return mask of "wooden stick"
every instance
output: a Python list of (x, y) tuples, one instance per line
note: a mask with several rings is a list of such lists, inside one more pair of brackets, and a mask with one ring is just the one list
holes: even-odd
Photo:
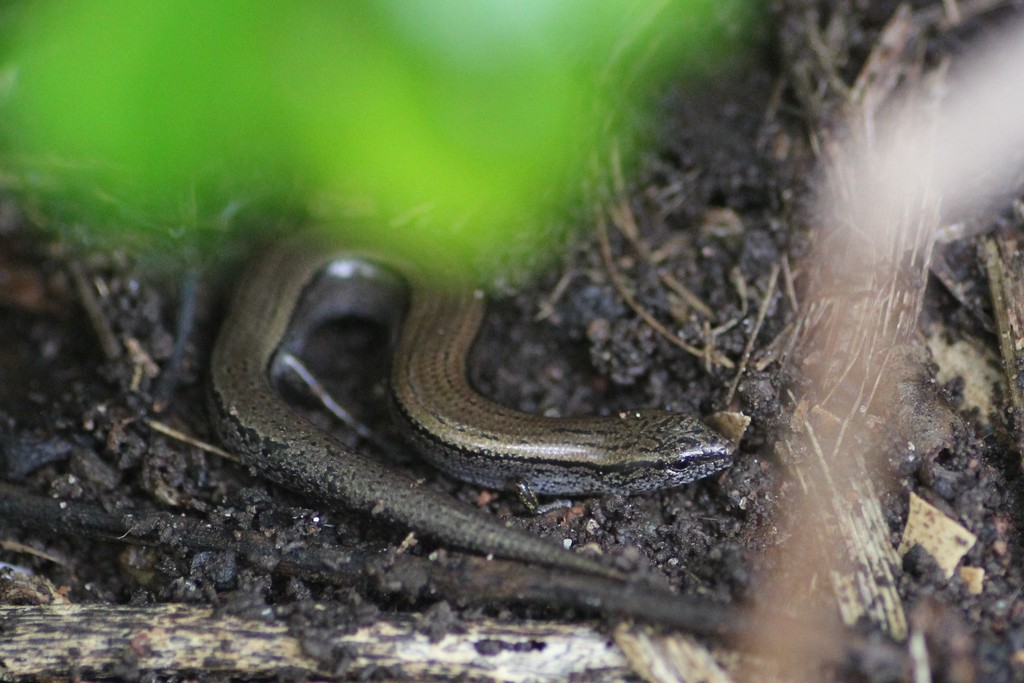
[[(274, 618), (259, 620), (194, 606), (176, 604), (141, 607), (89, 605), (0, 606), (0, 667), (9, 678), (94, 677), (137, 678), (143, 673), (164, 677), (186, 677), (199, 674), (247, 678), (277, 676), (300, 677), (357, 677), (384, 670), (389, 678), (417, 680), (428, 678), (466, 678), (507, 681), (532, 680), (620, 680), (632, 673), (621, 651), (591, 627), (561, 622), (519, 622), (509, 624), (487, 619), (460, 622), (451, 632), (435, 638), (414, 619), (392, 615), (355, 629), (342, 626), (320, 630), (291, 628)], [(311, 606), (311, 615), (330, 606)]]

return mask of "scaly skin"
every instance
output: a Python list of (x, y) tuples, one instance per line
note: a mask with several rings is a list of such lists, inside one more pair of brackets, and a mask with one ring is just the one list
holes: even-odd
[[(274, 355), (295, 334), (332, 315), (366, 311), (369, 302), (304, 302), (303, 295), (328, 264), (340, 264), (330, 278), (361, 278), (372, 284), (376, 265), (305, 240), (291, 240), (275, 248), (244, 275), (213, 351), (211, 362), (210, 406), (220, 438), (257, 471), (283, 486), (333, 505), (340, 505), (467, 550), (583, 573), (623, 579), (619, 571), (598, 560), (582, 556), (513, 528), (454, 499), (418, 485), (414, 480), (342, 445), (292, 411), (278, 395), (272, 383)], [(592, 483), (604, 467), (610, 480), (630, 491), (683, 483), (726, 466), (730, 453), (728, 446), (693, 417), (648, 413), (648, 422), (675, 417), (684, 430), (685, 457), (673, 461), (676, 480), (655, 481), (643, 466), (650, 458), (633, 463), (621, 453), (639, 440), (643, 444), (658, 442), (634, 431), (606, 449), (613, 456), (600, 463), (565, 445), (559, 459), (550, 457), (552, 442), (566, 443), (566, 435), (551, 437), (555, 422), (502, 408), (473, 392), (465, 380), (465, 359), (479, 323), (482, 303), (471, 295), (456, 300), (459, 305), (437, 308), (415, 290), (395, 362), (396, 403), (427, 447), (429, 458), (453, 475), (486, 485), (488, 466), (503, 473), (493, 483), (504, 485), (524, 479), (541, 492), (587, 492), (599, 489)], [(564, 424), (571, 440), (582, 428), (595, 432), (582, 440), (606, 446), (628, 421), (631, 429), (640, 422), (613, 418), (586, 418)], [(473, 416), (483, 421), (469, 427), (488, 438), (478, 466), (466, 466), (467, 448), (457, 438), (466, 424), (440, 413), (445, 406), (464, 417)], [(511, 444), (532, 438), (543, 442), (542, 457), (531, 459)], [(460, 326), (458, 335), (431, 335), (429, 322)], [(440, 353), (423, 353), (423, 343), (446, 338)], [(504, 472), (513, 459), (526, 460), (520, 475)], [(443, 384), (442, 401), (431, 400), (432, 382)], [(366, 298), (372, 288), (361, 287), (358, 296)], [(553, 487), (543, 482), (562, 476)], [(582, 477), (591, 484), (573, 487)], [(496, 416), (506, 431), (497, 431)]]

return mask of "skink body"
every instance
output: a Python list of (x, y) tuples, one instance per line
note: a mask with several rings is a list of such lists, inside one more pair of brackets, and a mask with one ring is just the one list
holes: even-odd
[(339, 504), (472, 551), (594, 574), (617, 575), (607, 564), (562, 549), (430, 489), (364, 455), (347, 448), (293, 412), (273, 387), (279, 352), (296, 348), (310, 331), (328, 319), (346, 316), (374, 318), (399, 329), (391, 379), (394, 405), (405, 430), (427, 459), (450, 475), (485, 486), (505, 489), (522, 484), (542, 494), (633, 492), (678, 485), (718, 471), (730, 462), (731, 446), (692, 416), (648, 410), (617, 417), (549, 418), (525, 414), (494, 403), (473, 390), (466, 376), (467, 356), (481, 322), (485, 303), (472, 292), (444, 292), (409, 270), (401, 273), (381, 259), (331, 249), (306, 238), (283, 242), (252, 267), (243, 278), (211, 356), (210, 404), (219, 434), (251, 466), (279, 484), (331, 504)]

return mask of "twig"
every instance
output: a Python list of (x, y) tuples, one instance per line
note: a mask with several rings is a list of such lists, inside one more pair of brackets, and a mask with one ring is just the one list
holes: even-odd
[(176, 321), (174, 344), (169, 361), (158, 381), (154, 393), (154, 410), (162, 412), (178, 383), (185, 354), (186, 345), (194, 325), (199, 276), (196, 268), (190, 268), (182, 275), (180, 289), (180, 301)]
[(741, 378), (745, 371), (758, 334), (762, 326), (770, 304), (774, 296), (780, 268), (778, 264), (774, 264), (770, 273), (768, 285), (762, 300), (754, 326), (750, 333), (734, 378), (731, 384), (724, 403), (730, 405)]
[[(536, 567), (527, 568), (518, 563), (440, 552), (438, 561), (411, 555), (354, 552), (315, 544), (282, 544), (260, 532), (215, 527), (203, 521), (165, 513), (111, 514), (94, 505), (35, 496), (8, 484), (0, 483), (0, 518), (11, 524), (43, 529), (61, 535), (77, 535), (125, 543), (168, 545), (190, 551), (231, 551), (250, 562), (270, 569), (275, 573), (333, 585), (361, 586), (414, 602), (445, 599), (459, 604), (485, 606), (521, 604), (547, 608), (570, 608), (620, 618), (629, 618), (727, 642), (751, 641), (748, 637), (756, 623), (748, 609), (691, 596), (678, 595), (646, 582), (630, 583)], [(831, 628), (805, 628), (798, 632), (809, 634), (796, 647), (811, 649), (838, 661), (867, 647), (898, 663), (902, 656), (897, 649), (866, 642), (851, 634), (839, 644), (823, 634), (831, 634)], [(775, 614), (771, 618), (782, 627), (794, 621)]]
[(80, 300), (100, 343), (101, 349), (108, 360), (115, 360), (121, 356), (122, 350), (108, 318), (106, 317), (93, 289), (88, 280), (80, 263), (72, 259), (67, 262), (69, 273), (70, 273)]
[(799, 302), (795, 288), (795, 277), (790, 266), (788, 254), (783, 254), (781, 258), (784, 287), (791, 308), (794, 312), (800, 310)]
[(991, 296), (992, 306), (997, 328), (1000, 353), (1012, 410), (1016, 446), (1019, 454), (1024, 455), (1024, 392), (1021, 385), (1024, 378), (1024, 355), (1018, 341), (1024, 338), (1024, 265), (1020, 256), (1020, 243), (1011, 236), (1003, 234), (993, 238), (985, 238), (982, 243)]
[(617, 205), (610, 207), (609, 212), (613, 223), (630, 244), (642, 260), (654, 267), (661, 282), (675, 293), (684, 301), (706, 318), (714, 318), (714, 313), (708, 305), (669, 272), (657, 267), (657, 260), (652, 252), (639, 238), (639, 231), (635, 218), (627, 200), (622, 200)]
[(658, 634), (649, 627), (621, 624), (614, 631), (614, 639), (634, 668), (647, 681), (655, 682), (668, 681), (701, 681), (705, 683), (731, 683), (733, 679), (718, 665), (706, 648), (692, 638), (679, 634)]
[(12, 552), (25, 554), (41, 558), (50, 562), (61, 565), (65, 564), (59, 557), (16, 541), (6, 540), (0, 540), (0, 548)]
[(734, 638), (747, 628), (743, 609), (697, 598), (676, 595), (663, 588), (644, 583), (624, 586), (622, 582), (539, 568), (527, 569), (520, 563), (452, 554), (445, 563), (414, 556), (374, 554), (369, 555), (311, 543), (281, 545), (260, 532), (217, 527), (197, 519), (165, 513), (109, 513), (95, 505), (73, 501), (60, 501), (30, 494), (10, 484), (0, 483), (0, 518), (11, 524), (47, 530), (60, 535), (69, 534), (125, 543), (177, 546), (188, 551), (230, 551), (276, 573), (329, 584), (351, 586), (369, 580), (376, 591), (418, 601), (424, 596), (475, 605), (518, 604), (568, 608), (633, 618), (718, 638)]
[(277, 572), (330, 583), (353, 582), (362, 572), (362, 555), (335, 548), (316, 546), (283, 548), (260, 532), (215, 527), (204, 521), (162, 512), (110, 513), (95, 505), (73, 501), (62, 501), (30, 494), (18, 487), (0, 482), (0, 517), (5, 524), (40, 529), (59, 535), (83, 536), (102, 540), (151, 545), (170, 545), (192, 551), (231, 551), (259, 566), (274, 568)]
[[(485, 619), (460, 622), (457, 629), (434, 638), (416, 619), (398, 616), (381, 617), (370, 625), (314, 629), (312, 625), (294, 633), (283, 620), (246, 618), (207, 607), (174, 604), (142, 607), (95, 605), (0, 606), (0, 647), (5, 675), (21, 679), (139, 677), (142, 672), (161, 678), (193, 678), (196, 673), (242, 679), (282, 677), (359, 679), (386, 670), (387, 677), (405, 680), (445, 679), (558, 681), (581, 676), (587, 680), (612, 681), (631, 676), (629, 664), (618, 649), (608, 646), (607, 637), (590, 627), (569, 623), (537, 622), (506, 623)], [(331, 605), (310, 606), (310, 614), (329, 612)]]
[(156, 420), (146, 418), (145, 422), (152, 429), (169, 437), (223, 458), (235, 462), (241, 462), (237, 456), (209, 443), (199, 440)]
[(389, 450), (392, 445), (387, 443), (371, 429), (359, 420), (349, 411), (337, 402), (323, 386), (314, 375), (297, 357), (290, 353), (283, 353), (280, 358), (280, 362), (291, 370), (305, 386), (310, 393), (320, 402), (322, 406), (343, 424), (355, 431), (358, 436), (385, 451)]
[[(996, 10), (1013, 6), (1013, 3), (1006, 0), (962, 0), (958, 2), (954, 0), (944, 0), (940, 5), (919, 10), (917, 14), (919, 21), (925, 26), (933, 26), (940, 31), (948, 31), (967, 21)], [(948, 6), (953, 5), (952, 9)]]
[(734, 368), (734, 363), (715, 349), (705, 348), (701, 349), (689, 344), (671, 332), (639, 303), (626, 285), (614, 262), (607, 233), (607, 225), (603, 216), (598, 217), (598, 234), (602, 257), (612, 283), (618, 293), (628, 306), (656, 332), (674, 345), (686, 352), (696, 357), (726, 368)]
[(569, 285), (572, 281), (579, 273), (573, 270), (569, 270), (562, 275), (550, 293), (539, 302), (537, 312), (532, 320), (539, 321), (548, 319), (555, 312), (555, 305), (561, 298), (567, 290)]

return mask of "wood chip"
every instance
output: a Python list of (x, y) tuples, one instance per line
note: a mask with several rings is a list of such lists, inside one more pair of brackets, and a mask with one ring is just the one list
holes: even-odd
[(707, 417), (706, 421), (720, 433), (735, 444), (740, 442), (751, 422), (751, 418), (741, 412), (727, 411), (719, 411)]
[(964, 527), (915, 494), (911, 492), (908, 520), (898, 550), (899, 555), (904, 555), (916, 545), (920, 545), (928, 554), (932, 556), (943, 571), (947, 579), (952, 578), (958, 564), (963, 557), (975, 544), (976, 536)]
[(978, 595), (982, 593), (984, 586), (985, 571), (982, 567), (964, 566), (959, 569), (960, 577), (971, 595)]
[(935, 330), (927, 339), (927, 345), (939, 369), (936, 378), (939, 383), (944, 384), (958, 377), (963, 379), (963, 407), (967, 409), (977, 409), (979, 419), (982, 424), (988, 425), (996, 408), (995, 399), (996, 387), (1000, 387), (1001, 394), (1006, 395), (1005, 380), (994, 355), (980, 343), (970, 339), (960, 339), (950, 344), (941, 330)]
[(674, 682), (731, 683), (732, 679), (715, 661), (708, 650), (693, 638), (680, 634), (658, 635), (649, 627), (622, 623), (615, 629), (614, 638), (635, 671), (646, 681), (662, 683)]

